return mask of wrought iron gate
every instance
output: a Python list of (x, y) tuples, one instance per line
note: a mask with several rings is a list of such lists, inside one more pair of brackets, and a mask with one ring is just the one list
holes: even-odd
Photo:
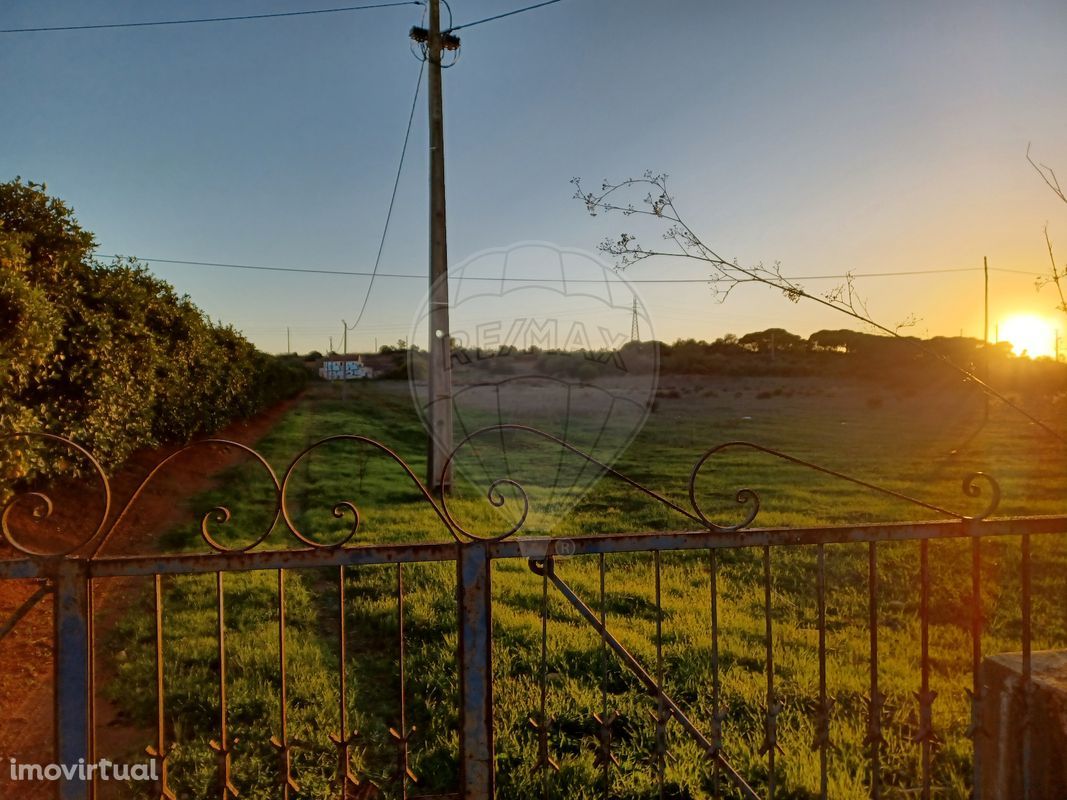
[[(776, 690), (775, 651), (771, 608), (772, 552), (780, 548), (814, 547), (818, 560), (813, 586), (818, 618), (819, 685), (812, 702), (813, 748), (820, 753), (821, 796), (828, 797), (827, 756), (831, 746), (831, 697), (827, 681), (825, 548), (841, 543), (866, 543), (868, 553), (869, 661), (868, 749), (871, 797), (879, 797), (884, 695), (879, 691), (879, 543), (914, 540), (920, 554), (920, 668), (916, 696), (923, 797), (931, 795), (931, 752), (936, 739), (929, 645), (930, 609), (929, 541), (956, 537), (971, 541), (971, 597), (981, 597), (981, 547), (985, 537), (1015, 537), (1021, 548), (1021, 637), (1024, 704), (1031, 698), (1031, 536), (1067, 532), (1067, 516), (990, 519), (1001, 497), (995, 480), (978, 472), (964, 479), (963, 494), (988, 501), (979, 514), (963, 515), (748, 442), (732, 442), (709, 450), (698, 459), (688, 480), (689, 508), (677, 504), (547, 434), (520, 426), (494, 426), (467, 437), (510, 430), (549, 440), (677, 514), (690, 528), (683, 531), (583, 535), (566, 539), (520, 536), (530, 505), (522, 487), (509, 480), (526, 505), (517, 524), (496, 536), (479, 536), (464, 528), (450, 511), (446, 497), (433, 497), (398, 455), (380, 442), (357, 436), (330, 437), (297, 455), (280, 480), (261, 456), (239, 444), (212, 439), (189, 446), (236, 447), (260, 463), (274, 483), (276, 501), (271, 528), (246, 547), (228, 547), (212, 535), (212, 526), (228, 522), (229, 512), (221, 506), (203, 515), (200, 534), (212, 553), (108, 555), (105, 546), (154, 476), (174, 455), (157, 466), (118, 514), (112, 514), (110, 488), (103, 470), (91, 455), (74, 443), (44, 434), (23, 434), (67, 447), (92, 464), (103, 491), (104, 513), (89, 535), (49, 550), (18, 531), (19, 512), (41, 519), (53, 513), (52, 501), (41, 491), (12, 496), (3, 509), (3, 539), (13, 556), (0, 563), (0, 579), (41, 579), (44, 583), (0, 630), (1, 638), (47, 593), (54, 595), (55, 759), (62, 764), (96, 763), (94, 584), (113, 577), (146, 576), (154, 580), (155, 685), (156, 735), (148, 750), (159, 771), (152, 797), (171, 798), (167, 717), (162, 640), (166, 619), (162, 581), (165, 575), (215, 575), (218, 659), (218, 736), (211, 744), (217, 764), (215, 795), (226, 800), (240, 795), (231, 773), (234, 754), (227, 713), (226, 576), (237, 571), (276, 571), (281, 708), (271, 743), (277, 754), (277, 793), (284, 798), (298, 795), (289, 755), (295, 745), (287, 729), (286, 572), (316, 568), (337, 569), (340, 726), (331, 736), (338, 757), (334, 789), (342, 799), (373, 796), (351, 769), (350, 752), (356, 740), (346, 712), (345, 570), (374, 565), (395, 567), (395, 596), (399, 621), (400, 687), (398, 724), (393, 728), (398, 795), (413, 796), (404, 677), (405, 566), (425, 562), (454, 562), (456, 569), (458, 700), (458, 785), (450, 796), (482, 800), (495, 797), (491, 568), (497, 560), (523, 559), (543, 583), (545, 599), (552, 588), (640, 683), (654, 706), (658, 745), (650, 768), (657, 771), (662, 792), (667, 728), (673, 721), (695, 742), (715, 776), (748, 798), (775, 797), (776, 759), (782, 757), (776, 721), (782, 709)], [(358, 441), (394, 461), (452, 537), (448, 542), (377, 545), (353, 544), (362, 512), (348, 500), (334, 505), (334, 516), (351, 518), (350, 532), (341, 541), (323, 544), (299, 529), (290, 514), (287, 492), (293, 471), (307, 453), (329, 441)], [(734, 498), (747, 513), (738, 525), (717, 525), (701, 507), (695, 486), (700, 471), (714, 455), (729, 448), (755, 451), (923, 508), (942, 517), (943, 521), (795, 528), (753, 528), (760, 501), (753, 489), (739, 489)], [(717, 575), (719, 553), (733, 548), (755, 548), (761, 553), (764, 597), (764, 664), (763, 752), (768, 766), (761, 795), (731, 763), (723, 736), (718, 654)], [(662, 651), (661, 554), (684, 551), (707, 554), (709, 570), (713, 711), (710, 719), (696, 719), (665, 689)], [(654, 554), (657, 664), (644, 664), (626, 649), (604, 620), (605, 556), (641, 552)], [(567, 581), (561, 555), (599, 559), (600, 613)], [(982, 737), (981, 603), (971, 603), (973, 739)], [(596, 762), (605, 774), (604, 797), (609, 796), (609, 773), (618, 767), (612, 751), (614, 718), (606, 706), (597, 716)], [(540, 717), (533, 720), (539, 747), (538, 769), (546, 772), (558, 768), (548, 743), (543, 674)], [(96, 781), (64, 777), (56, 783), (62, 800), (85, 800), (96, 795)], [(1031, 797), (1031, 727), (1022, 725), (1023, 795)], [(296, 549), (263, 546), (276, 527), (297, 541)], [(976, 753), (974, 795), (982, 795)], [(501, 500), (494, 483), (488, 494), (491, 503)]]

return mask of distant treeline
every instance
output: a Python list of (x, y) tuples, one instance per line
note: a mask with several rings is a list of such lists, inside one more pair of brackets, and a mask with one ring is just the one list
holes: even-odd
[[(279, 359), (258, 351), (232, 327), (212, 323), (190, 300), (131, 260), (105, 266), (93, 260), (94, 236), (78, 225), (69, 206), (45, 193), (45, 186), (17, 180), (0, 184), (0, 434), (16, 431), (43, 431), (68, 437), (85, 447), (110, 469), (122, 463), (135, 448), (187, 440), (199, 433), (214, 432), (232, 420), (247, 417), (300, 390), (308, 374), (297, 359)], [(20, 441), (0, 447), (0, 479), (4, 482), (58, 472), (57, 462), (44, 459), (44, 448)]]
[(1067, 389), (1067, 364), (1058, 364), (1049, 359), (1034, 359), (1014, 356), (1010, 342), (989, 344), (972, 337), (899, 337), (846, 330), (821, 330), (804, 339), (779, 327), (740, 336), (727, 335), (712, 342), (681, 340), (671, 345), (660, 344), (661, 371), (669, 373), (721, 374), (841, 375), (865, 379), (882, 379), (910, 383), (959, 374), (953, 367), (964, 370), (1000, 388), (1051, 391)]
[[(972, 337), (898, 337), (845, 330), (821, 330), (805, 338), (778, 327), (737, 336), (730, 333), (712, 342), (690, 339), (669, 344), (661, 342), (630, 342), (616, 350), (567, 351), (534, 347), (521, 349), (505, 345), (489, 351), (458, 347), (453, 349), (453, 365), (484, 372), (488, 381), (514, 374), (539, 374), (582, 381), (656, 368), (662, 374), (742, 376), (770, 375), (839, 377), (887, 381), (910, 385), (963, 377), (954, 367), (970, 373), (1001, 390), (1049, 393), (1067, 391), (1067, 364), (1015, 356), (1008, 342), (987, 345)], [(413, 370), (417, 379), (425, 376), (426, 352), (401, 342), (395, 347), (382, 347), (380, 352), (393, 358), (392, 369), (380, 367), (382, 377), (405, 378)]]

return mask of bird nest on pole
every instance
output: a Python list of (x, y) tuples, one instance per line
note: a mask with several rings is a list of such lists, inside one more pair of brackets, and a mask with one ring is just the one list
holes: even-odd
[[(461, 44), (460, 38), (451, 33), (445, 31), (441, 33), (441, 49), (447, 51), (454, 51), (459, 49)], [(413, 26), (410, 31), (409, 36), (415, 42), (422, 45), (428, 44), (429, 40), (429, 33), (428, 29), (417, 26)]]

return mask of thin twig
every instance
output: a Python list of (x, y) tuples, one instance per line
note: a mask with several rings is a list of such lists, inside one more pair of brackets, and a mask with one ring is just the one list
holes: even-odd
[[(584, 191), (579, 178), (571, 180), (576, 188), (574, 198), (583, 202), (591, 216), (601, 212), (617, 212), (625, 216), (640, 214), (664, 220), (669, 223), (662, 238), (678, 247), (677, 252), (645, 248), (633, 234), (623, 233), (616, 239), (606, 239), (599, 249), (614, 259), (618, 270), (623, 270), (648, 258), (657, 257), (686, 258), (704, 262), (713, 268), (709, 280), (718, 301), (724, 302), (735, 287), (745, 283), (759, 283), (779, 290), (793, 303), (805, 299), (844, 314), (887, 335), (903, 340), (940, 361), (975, 385), (984, 393), (1000, 401), (1038, 426), (1061, 443), (1067, 445), (1067, 437), (1027, 411), (973, 373), (916, 339), (900, 335), (899, 329), (915, 321), (911, 317), (895, 329), (877, 322), (871, 316), (863, 300), (855, 291), (851, 276), (846, 276), (846, 283), (820, 296), (811, 293), (783, 274), (778, 261), (769, 267), (761, 263), (754, 266), (743, 266), (736, 260), (728, 261), (707, 245), (685, 221), (675, 205), (667, 185), (668, 176), (647, 171), (641, 178), (630, 178), (618, 183), (603, 182), (599, 193)], [(621, 204), (614, 200), (616, 194), (635, 187), (648, 187), (642, 208), (631, 203)], [(1062, 197), (1054, 173), (1048, 170), (1052, 176), (1045, 181)]]
[[(1061, 280), (1067, 278), (1067, 267), (1064, 273), (1060, 273), (1056, 264), (1046, 223), (1044, 234), (1051, 262), (1051, 278), (1038, 278), (1035, 282), (1036, 287), (1039, 291), (1045, 286), (1051, 283), (1055, 285), (1060, 299), (1059, 309), (1067, 314), (1067, 298)], [(1027, 160), (1045, 183), (1059, 199), (1067, 204), (1067, 196), (1061, 187), (1055, 172), (1051, 167), (1034, 161), (1030, 154), (1030, 144), (1028, 143), (1026, 154)]]
[(1030, 155), (1030, 144), (1028, 143), (1026, 154), (1027, 160), (1046, 184), (1063, 202), (1067, 203), (1067, 196), (1064, 191), (1060, 186), (1058, 179), (1054, 170), (1046, 165), (1035, 162)]
[(1036, 282), (1036, 287), (1039, 290), (1050, 283), (1055, 285), (1060, 299), (1060, 310), (1067, 312), (1067, 300), (1062, 283), (1063, 279), (1067, 279), (1067, 272), (1061, 274), (1058, 270), (1054, 256), (1053, 249), (1048, 233), (1047, 224), (1044, 229), (1044, 234), (1051, 264), (1051, 279), (1038, 278)]

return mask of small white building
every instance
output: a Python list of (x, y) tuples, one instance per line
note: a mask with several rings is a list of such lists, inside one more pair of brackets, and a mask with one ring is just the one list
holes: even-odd
[(374, 370), (365, 366), (359, 356), (345, 355), (335, 355), (322, 359), (318, 372), (320, 377), (326, 380), (345, 380), (371, 378)]

